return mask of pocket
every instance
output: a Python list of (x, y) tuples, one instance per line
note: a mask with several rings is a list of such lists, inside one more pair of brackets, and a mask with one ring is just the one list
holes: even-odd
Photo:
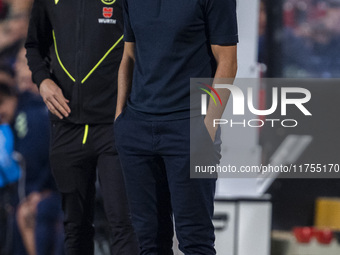
[(207, 128), (204, 121), (204, 116), (201, 116), (201, 123), (203, 132), (202, 132), (207, 138), (211, 143), (212, 144), (214, 144), (214, 142), (211, 137)]
[(58, 126), (59, 128), (58, 122), (51, 122), (50, 129), (50, 147), (52, 147), (54, 145), (58, 130)]
[(201, 116), (201, 123), (202, 127), (201, 129), (202, 135), (205, 139), (202, 139), (203, 143), (203, 147), (205, 148), (205, 153), (206, 157), (210, 159), (213, 162), (218, 163), (221, 158), (221, 143), (222, 145), (221, 136), (221, 131), (220, 126), (217, 128), (214, 141), (212, 139), (205, 124), (204, 120), (205, 116)]
[[(191, 145), (190, 152), (190, 161), (191, 169), (192, 173), (195, 173), (195, 168), (198, 166), (214, 166), (219, 163), (221, 157), (220, 153), (213, 140), (212, 140), (204, 122), (204, 116), (199, 116), (199, 117), (192, 119), (191, 132), (192, 132), (191, 136), (190, 147)], [(209, 178), (213, 176), (209, 176)]]
[(114, 139), (116, 148), (118, 148), (120, 144), (121, 140), (121, 137), (124, 131), (124, 127), (123, 129), (121, 129), (119, 124), (123, 118), (123, 116), (125, 113), (125, 108), (116, 119), (114, 122), (113, 129), (114, 127)]
[(50, 156), (50, 161), (51, 171), (58, 189), (58, 191), (63, 192), (61, 193), (66, 193), (74, 191), (77, 189), (77, 185), (76, 181), (79, 179), (76, 174), (76, 171), (71, 167), (72, 163), (71, 158), (70, 158), (63, 153), (61, 152), (53, 152)]
[(115, 125), (119, 122), (120, 122), (120, 121), (122, 118), (125, 112), (125, 108), (119, 115), (114, 122), (114, 126)]
[(205, 125), (204, 120), (204, 116), (196, 116), (198, 117), (193, 117), (190, 121), (190, 141), (191, 151), (195, 156), (200, 155), (205, 155), (211, 151), (213, 147), (213, 142)]

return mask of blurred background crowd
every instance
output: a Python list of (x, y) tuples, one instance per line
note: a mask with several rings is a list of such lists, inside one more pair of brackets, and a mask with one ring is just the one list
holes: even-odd
[(28, 90), (34, 93), (38, 93), (36, 86), (32, 84), (29, 69), (28, 69), (25, 57), (24, 42), (27, 32), (28, 25), (31, 6), (32, 6), (33, 0), (0, 0), (0, 80), (18, 88), (20, 91), (24, 91)]
[(339, 49), (340, 37), (340, 0), (290, 0), (268, 1), (261, 0), (259, 35), (259, 62), (268, 64), (270, 69), (268, 77), (305, 78), (333, 78), (340, 77), (340, 71), (339, 67), (340, 63)]
[(286, 77), (296, 76), (301, 77), (320, 77), (324, 78), (339, 77), (340, 73), (339, 67), (340, 63), (339, 51), (340, 37), (340, 1), (334, 0), (329, 1), (321, 0), (307, 0), (303, 1), (291, 0), (284, 3), (284, 15), (285, 39), (286, 43), (283, 48), (287, 66), (283, 72)]
[(24, 255), (47, 254), (62, 254), (63, 238), (61, 204), (49, 167), (48, 159), (49, 139), (49, 124), (47, 111), (38, 93), (37, 86), (31, 81), (31, 73), (27, 65), (26, 54), (24, 43), (28, 27), (30, 11), (33, 0), (0, 0), (0, 131), (0, 230), (0, 254), (20, 254)]

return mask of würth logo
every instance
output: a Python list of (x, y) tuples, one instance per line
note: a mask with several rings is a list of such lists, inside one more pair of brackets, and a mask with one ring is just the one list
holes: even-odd
[(111, 7), (103, 7), (103, 16), (106, 18), (111, 18), (113, 15), (113, 8)]

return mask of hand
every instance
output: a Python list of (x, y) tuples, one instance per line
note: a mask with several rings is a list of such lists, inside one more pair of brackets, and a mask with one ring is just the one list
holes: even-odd
[(46, 79), (41, 83), (40, 88), (40, 94), (42, 97), (46, 105), (51, 113), (62, 119), (65, 117), (68, 117), (71, 112), (71, 111), (68, 105), (69, 101), (64, 96), (61, 89), (50, 79)]
[(218, 127), (217, 124), (214, 128), (213, 123), (213, 121), (206, 117), (204, 120), (204, 123), (209, 134), (213, 142), (214, 141), (215, 141), (216, 132)]

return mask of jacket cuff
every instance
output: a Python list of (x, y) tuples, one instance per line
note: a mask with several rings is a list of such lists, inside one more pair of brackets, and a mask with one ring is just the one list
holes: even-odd
[(40, 70), (36, 72), (33, 75), (32, 79), (34, 83), (38, 86), (39, 89), (40, 87), (40, 86), (43, 80), (47, 79), (51, 79), (51, 76), (49, 72), (45, 70)]

